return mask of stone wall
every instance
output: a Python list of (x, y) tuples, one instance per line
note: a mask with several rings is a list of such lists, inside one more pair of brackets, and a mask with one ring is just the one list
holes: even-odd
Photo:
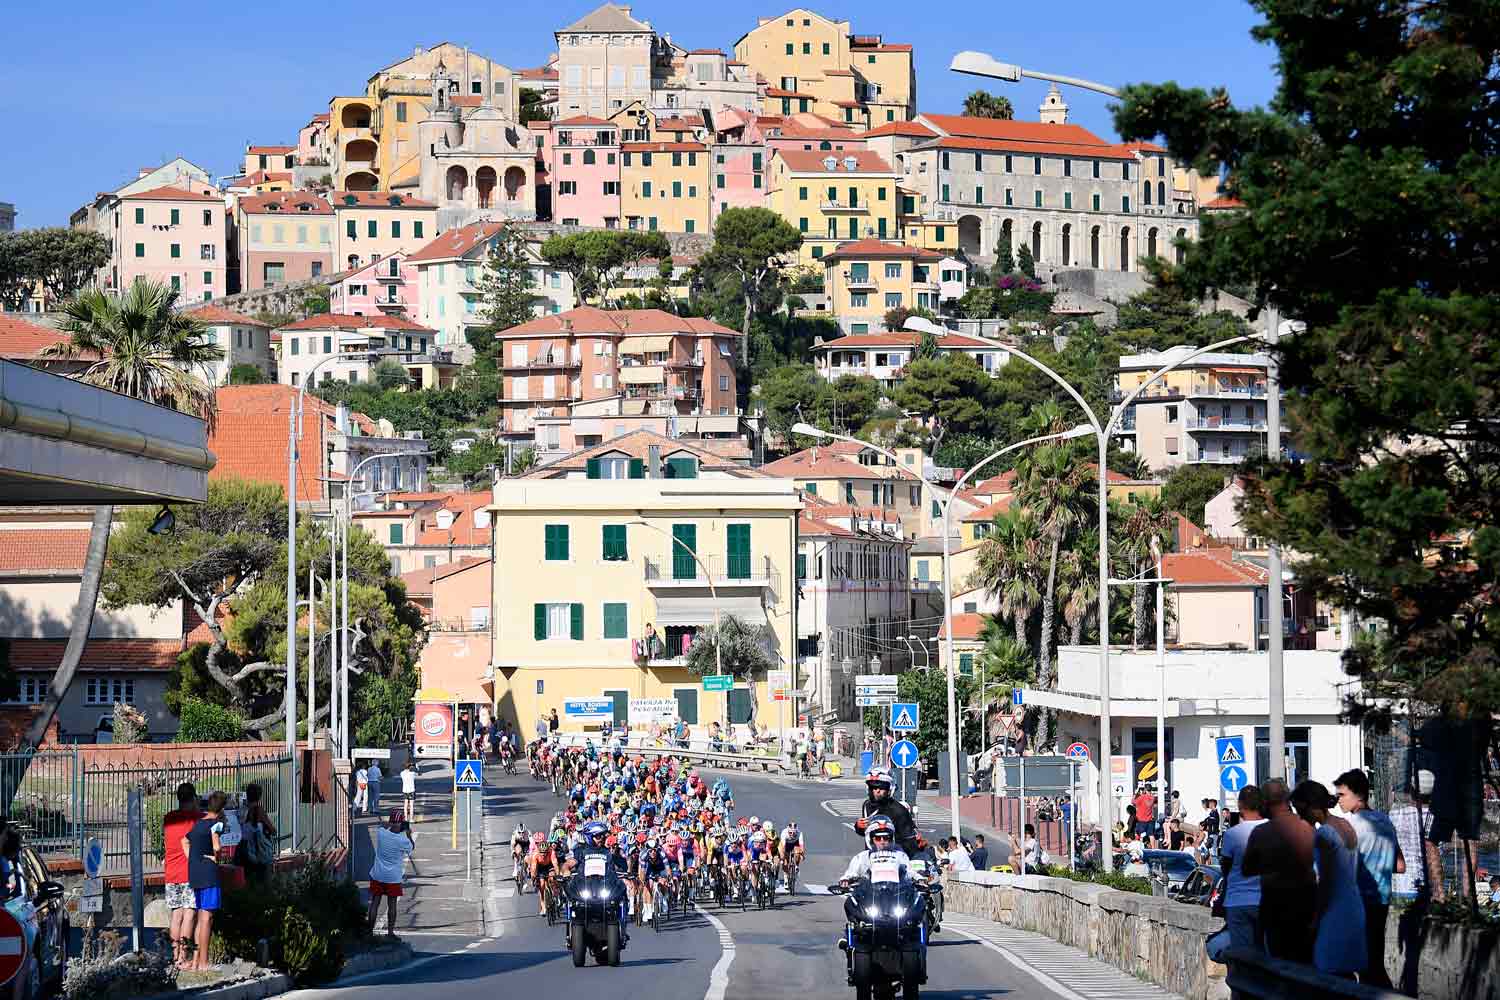
[(1500, 928), (1477, 929), (1423, 920), (1419, 911), (1411, 909), (1399, 915), (1393, 912), (1387, 926), (1387, 970), (1392, 980), (1407, 994), (1427, 1000), (1451, 1000), (1500, 997)]

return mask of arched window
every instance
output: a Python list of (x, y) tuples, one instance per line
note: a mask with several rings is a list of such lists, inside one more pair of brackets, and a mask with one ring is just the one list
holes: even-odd
[(1165, 196), (1165, 186), (1164, 181), (1157, 181), (1157, 200), (1159, 205), (1165, 206), (1166, 201)]
[(1064, 224), (1061, 233), (1061, 266), (1068, 267), (1072, 265), (1071, 248), (1071, 224)]
[(1175, 258), (1176, 263), (1180, 265), (1185, 262), (1185, 250), (1186, 232), (1185, 228), (1179, 228), (1176, 233)]
[(1152, 205), (1152, 187), (1149, 181), (1143, 185), (1143, 201), (1145, 205)]
[(828, 150), (832, 150), (832, 146), (830, 142), (826, 140), (819, 143), (819, 151)]
[(1146, 257), (1155, 258), (1158, 254), (1158, 228), (1152, 227), (1148, 232), (1148, 244)]
[(1157, 158), (1158, 174), (1159, 177), (1164, 176), (1165, 168), (1165, 157)]
[(1101, 233), (1099, 225), (1091, 228), (1090, 239), (1090, 266), (1095, 269), (1100, 268), (1100, 252)]
[(1040, 262), (1042, 259), (1042, 224), (1038, 222), (1033, 224), (1032, 233), (1032, 254), (1034, 262)]
[(593, 165), (596, 161), (596, 157), (594, 151), (591, 149), (584, 149), (582, 161), (584, 165)]
[(1131, 270), (1130, 245), (1130, 231), (1128, 226), (1121, 229), (1119, 240), (1119, 268), (1122, 272)]

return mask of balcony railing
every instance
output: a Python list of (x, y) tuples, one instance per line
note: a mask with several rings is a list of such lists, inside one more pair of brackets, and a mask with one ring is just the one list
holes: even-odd
[[(1312, 650), (1317, 648), (1317, 632), (1326, 631), (1332, 626), (1327, 615), (1319, 615), (1295, 618), (1290, 616), (1283, 617), (1283, 648), (1290, 650)], [(1261, 651), (1269, 647), (1269, 620), (1261, 617), (1257, 624), (1257, 648)]]
[(707, 586), (710, 579), (716, 588), (741, 587), (767, 587), (779, 591), (779, 574), (769, 556), (756, 557), (748, 556), (732, 558), (715, 554), (699, 555), (697, 559), (692, 559), (683, 552), (673, 557), (662, 559), (645, 558), (645, 579), (648, 584), (659, 585)]
[(384, 284), (405, 284), (404, 276), (399, 271), (393, 275), (387, 271), (381, 270), (376, 276), (378, 282)]
[(477, 622), (469, 618), (458, 617), (433, 619), (428, 622), (428, 630), (435, 632), (486, 632), (490, 629), (488, 619)]
[(846, 285), (851, 289), (865, 288), (872, 289), (877, 288), (877, 283), (873, 276), (869, 274), (862, 276), (857, 276), (853, 273), (849, 271), (844, 271), (843, 275)]
[(825, 212), (856, 213), (867, 213), (871, 210), (867, 203), (852, 202), (826, 199), (820, 202), (821, 209)]
[(581, 368), (581, 358), (568, 358), (567, 356), (549, 355), (530, 359), (520, 364), (512, 362), (501, 365), (503, 370), (548, 369), (566, 369)]
[(1266, 386), (1262, 384), (1247, 385), (1226, 385), (1210, 382), (1194, 382), (1187, 394), (1196, 397), (1226, 398), (1264, 398), (1267, 393)]
[(691, 358), (676, 360), (669, 360), (664, 363), (667, 368), (704, 368), (705, 360), (703, 355), (696, 355)]
[(1185, 426), (1190, 430), (1217, 430), (1229, 432), (1262, 432), (1266, 430), (1267, 424), (1265, 417), (1192, 415), (1186, 419)]

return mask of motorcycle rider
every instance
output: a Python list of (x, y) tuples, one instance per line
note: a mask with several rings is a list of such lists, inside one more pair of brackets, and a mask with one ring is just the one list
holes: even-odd
[[(563, 864), (562, 869), (565, 874), (580, 874), (584, 870), (586, 858), (597, 855), (605, 859), (605, 883), (612, 893), (620, 891), (623, 885), (611, 850), (606, 841), (610, 829), (603, 821), (593, 820), (584, 826), (582, 832), (583, 838)], [(628, 941), (627, 922), (620, 920), (622, 941)]]
[(866, 824), (865, 838), (867, 849), (858, 853), (853, 857), (839, 882), (846, 887), (856, 879), (869, 877), (874, 862), (894, 862), (897, 866), (899, 879), (904, 882), (911, 880), (908, 856), (896, 842), (896, 827), (888, 817), (877, 815), (871, 817)]
[(871, 769), (865, 777), (869, 795), (862, 805), (861, 818), (854, 823), (855, 833), (866, 834), (869, 822), (876, 816), (884, 816), (893, 823), (895, 842), (908, 857), (915, 856), (922, 850), (923, 842), (915, 828), (914, 821), (908, 808), (892, 795), (893, 782), (889, 772), (879, 767)]

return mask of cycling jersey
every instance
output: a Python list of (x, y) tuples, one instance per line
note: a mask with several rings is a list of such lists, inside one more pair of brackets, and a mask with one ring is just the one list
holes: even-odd
[(644, 875), (649, 878), (661, 877), (666, 874), (668, 866), (668, 860), (663, 852), (658, 851), (644, 853), (641, 858), (641, 867)]

